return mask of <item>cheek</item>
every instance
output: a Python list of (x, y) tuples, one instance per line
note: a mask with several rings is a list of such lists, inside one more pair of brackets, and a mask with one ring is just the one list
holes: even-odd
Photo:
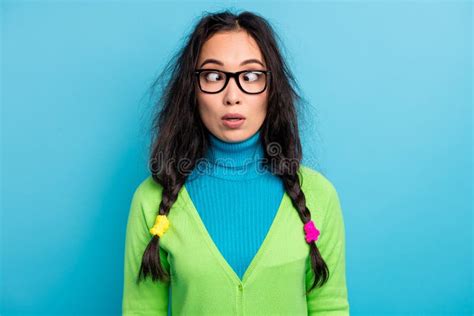
[(212, 106), (213, 102), (216, 102), (212, 100), (207, 96), (203, 97), (204, 96), (199, 96), (197, 97), (198, 105), (197, 104), (198, 108), (200, 114), (203, 121), (207, 122), (213, 119), (213, 117), (217, 115), (216, 109)]
[(257, 116), (261, 119), (265, 117), (267, 112), (268, 104), (268, 102), (267, 97), (265, 97), (259, 102), (260, 106), (256, 109), (256, 112)]

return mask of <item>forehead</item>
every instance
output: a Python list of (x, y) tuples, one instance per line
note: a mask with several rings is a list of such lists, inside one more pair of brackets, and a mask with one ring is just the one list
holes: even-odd
[(257, 43), (251, 35), (245, 31), (240, 31), (218, 32), (210, 37), (203, 45), (199, 57), (198, 62), (199, 66), (205, 59), (210, 58), (216, 59), (224, 63), (225, 66), (229, 68), (238, 68), (238, 65), (243, 61), (249, 59), (257, 59), (265, 64), (265, 60)]

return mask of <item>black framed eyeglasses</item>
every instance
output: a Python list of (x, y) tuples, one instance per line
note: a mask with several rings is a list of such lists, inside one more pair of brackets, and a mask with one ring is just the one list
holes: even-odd
[(214, 94), (218, 93), (225, 89), (231, 77), (234, 78), (238, 86), (244, 93), (251, 94), (259, 94), (265, 91), (267, 84), (270, 80), (271, 71), (267, 70), (245, 70), (237, 72), (228, 72), (216, 69), (196, 69), (195, 74), (200, 90), (205, 93)]

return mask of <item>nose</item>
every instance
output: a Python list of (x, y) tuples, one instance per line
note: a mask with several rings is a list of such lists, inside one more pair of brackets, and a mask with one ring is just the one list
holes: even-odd
[(240, 102), (240, 90), (236, 82), (237, 78), (233, 77), (235, 78), (230, 78), (227, 86), (225, 90), (225, 104), (235, 104), (233, 103), (239, 104)]

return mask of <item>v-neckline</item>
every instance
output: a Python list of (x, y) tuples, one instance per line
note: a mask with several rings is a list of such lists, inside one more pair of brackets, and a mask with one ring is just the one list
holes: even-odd
[(247, 283), (253, 271), (257, 268), (262, 256), (270, 243), (273, 236), (281, 223), (281, 218), (283, 215), (287, 205), (289, 198), (285, 190), (282, 198), (276, 213), (268, 230), (265, 237), (244, 273), (241, 280), (237, 274), (224, 257), (220, 251), (212, 238), (196, 208), (184, 184), (182, 190), (182, 196), (184, 204), (190, 212), (190, 213), (197, 223), (197, 225), (208, 245), (210, 250), (217, 259), (223, 268), (234, 282), (239, 285), (242, 286)]

